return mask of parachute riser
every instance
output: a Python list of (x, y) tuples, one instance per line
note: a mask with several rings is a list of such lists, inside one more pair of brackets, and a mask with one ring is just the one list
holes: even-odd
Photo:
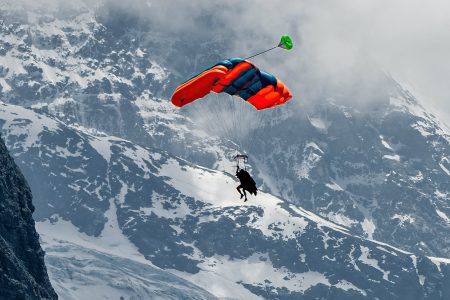
[[(248, 157), (247, 155), (243, 155), (239, 154), (234, 157), (234, 158), (236, 162), (236, 167), (242, 169), (246, 170), (247, 166), (246, 166), (248, 161)], [(243, 168), (241, 167), (241, 163), (242, 161)]]

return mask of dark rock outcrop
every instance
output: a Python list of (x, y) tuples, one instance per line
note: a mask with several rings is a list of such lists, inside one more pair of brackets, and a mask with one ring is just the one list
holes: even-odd
[(50, 283), (44, 261), (44, 253), (39, 243), (39, 237), (35, 229), (35, 225), (32, 215), (34, 208), (30, 189), (25, 179), (8, 152), (2, 140), (0, 138), (0, 299), (54, 299), (58, 298)]

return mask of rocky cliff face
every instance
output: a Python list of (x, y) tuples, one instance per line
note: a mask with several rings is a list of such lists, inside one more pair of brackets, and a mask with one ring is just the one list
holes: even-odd
[(0, 140), (0, 275), (0, 299), (58, 299), (50, 283), (44, 261), (44, 253), (39, 244), (39, 237), (35, 229), (35, 225), (32, 215), (34, 210), (31, 192), (25, 179), (9, 154), (2, 140)]

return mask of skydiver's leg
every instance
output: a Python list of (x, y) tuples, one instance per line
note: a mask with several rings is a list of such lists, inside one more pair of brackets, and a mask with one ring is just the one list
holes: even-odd
[[(245, 189), (243, 189), (243, 193), (245, 197), (244, 203), (245, 202), (248, 200), (247, 197)], [(242, 195), (241, 198), (242, 200)]]
[[(240, 199), (242, 199), (244, 196), (245, 195), (241, 192), (242, 186), (243, 185), (240, 185), (236, 188), (240, 195)], [(245, 194), (245, 191), (244, 192)]]

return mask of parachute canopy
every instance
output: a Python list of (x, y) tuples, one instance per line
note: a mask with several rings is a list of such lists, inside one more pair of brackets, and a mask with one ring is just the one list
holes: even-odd
[(293, 47), (293, 42), (290, 36), (288, 35), (283, 35), (280, 40), (278, 47), (280, 47), (284, 49), (291, 50)]
[(259, 110), (273, 107), (284, 103), (292, 98), (292, 94), (282, 81), (270, 74), (260, 70), (252, 63), (239, 57), (222, 61), (216, 64), (190, 79), (182, 84), (177, 88), (172, 96), (172, 103), (177, 106), (181, 107), (196, 100), (205, 96), (212, 91), (218, 93), (224, 92), (233, 95), (237, 95), (252, 105)]

